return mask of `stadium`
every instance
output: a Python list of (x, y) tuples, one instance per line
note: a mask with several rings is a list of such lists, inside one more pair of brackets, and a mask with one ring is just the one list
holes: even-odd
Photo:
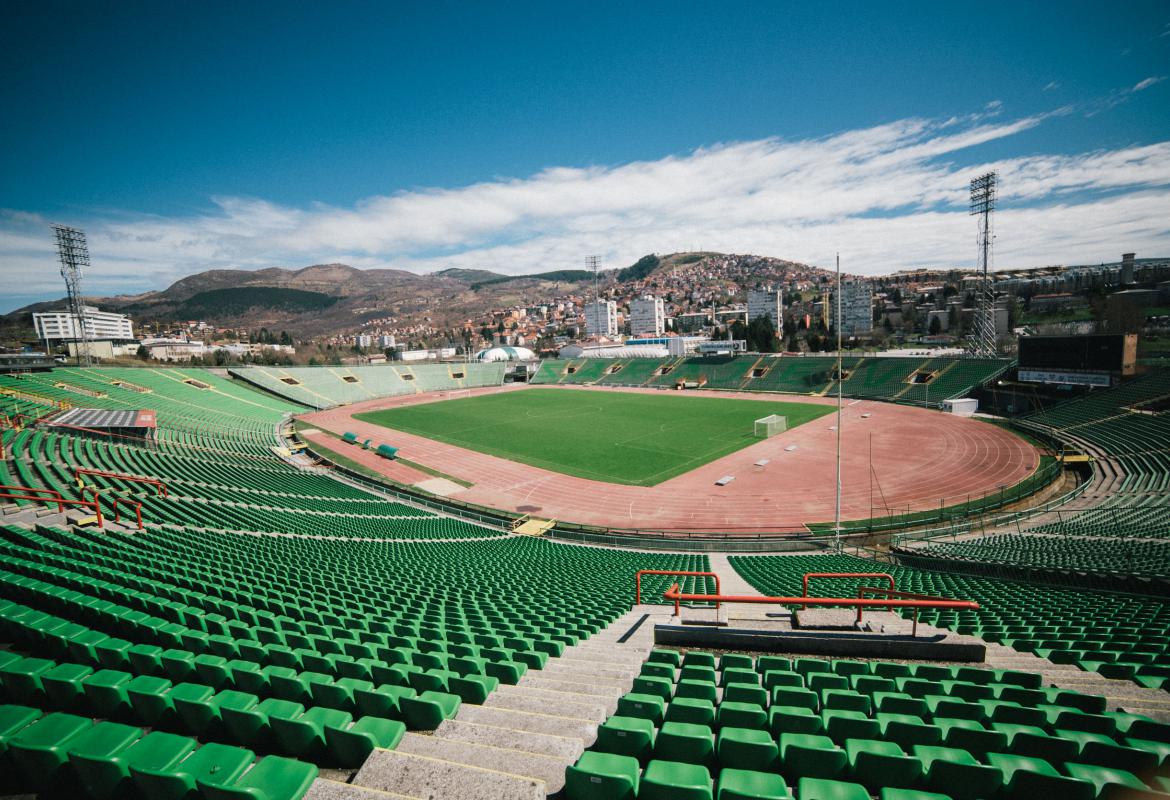
[(0, 374), (3, 518), (0, 522), (0, 795), (102, 798), (610, 798), (1112, 798), (1170, 794), (1170, 611), (1166, 604), (1170, 372), (1161, 367), (1008, 420), (962, 416), (961, 399), (991, 391), (1020, 367), (1011, 359), (779, 356), (542, 360), (522, 383), (505, 362), (336, 367), (124, 368), (15, 365)]

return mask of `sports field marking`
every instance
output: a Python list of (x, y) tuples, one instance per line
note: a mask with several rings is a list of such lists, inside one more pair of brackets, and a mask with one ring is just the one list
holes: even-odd
[(390, 408), (356, 415), (359, 420), (561, 473), (605, 482), (651, 486), (760, 441), (752, 435), (754, 420), (772, 413), (788, 416), (789, 430), (832, 411), (831, 407), (804, 403), (721, 398), (704, 395), (654, 394), (535, 388), (510, 392)]

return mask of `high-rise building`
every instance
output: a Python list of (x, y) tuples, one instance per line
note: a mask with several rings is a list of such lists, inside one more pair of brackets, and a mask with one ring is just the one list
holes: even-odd
[(617, 318), (616, 303), (612, 301), (598, 301), (585, 304), (585, 318), (587, 334), (591, 336), (617, 336)]
[(782, 296), (781, 290), (749, 290), (748, 295), (748, 314), (749, 322), (760, 317), (766, 317), (770, 319), (774, 330), (781, 331), (783, 315)]
[[(96, 307), (84, 306), (84, 316), (87, 338), (91, 341), (107, 340), (113, 341), (134, 339), (131, 319), (127, 315), (99, 311)], [(34, 325), (38, 338), (47, 341), (76, 341), (82, 338), (77, 316), (67, 310), (33, 313)]]
[[(871, 282), (851, 279), (842, 283), (841, 300), (842, 336), (859, 336), (870, 332), (873, 328), (872, 305), (873, 295)], [(837, 312), (838, 301), (834, 292), (826, 312), (826, 319), (831, 323)]]
[(632, 300), (630, 306), (630, 316), (631, 334), (635, 336), (659, 336), (663, 334), (665, 327), (665, 318), (664, 301), (660, 298), (649, 295)]

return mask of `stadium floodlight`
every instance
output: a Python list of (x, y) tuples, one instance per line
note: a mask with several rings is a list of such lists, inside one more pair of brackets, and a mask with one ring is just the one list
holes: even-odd
[(86, 236), (84, 231), (61, 224), (52, 224), (52, 228), (56, 236), (60, 271), (66, 283), (68, 308), (75, 328), (76, 361), (78, 366), (91, 366), (91, 351), (84, 302), (81, 289), (82, 268), (90, 265)]
[(970, 215), (980, 216), (978, 237), (979, 251), (977, 268), (978, 272), (978, 287), (976, 291), (976, 309), (974, 317), (974, 327), (968, 343), (968, 352), (975, 357), (994, 357), (997, 353), (994, 301), (990, 276), (990, 262), (993, 239), (992, 226), (992, 214), (997, 203), (998, 181), (997, 172), (991, 171), (970, 181)]

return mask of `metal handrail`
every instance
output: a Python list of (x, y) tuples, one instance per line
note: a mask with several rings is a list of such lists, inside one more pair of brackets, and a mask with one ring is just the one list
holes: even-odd
[(803, 577), (803, 596), (808, 597), (808, 592), (810, 580), (816, 578), (885, 578), (889, 583), (889, 590), (894, 591), (896, 587), (895, 580), (891, 574), (882, 572), (852, 572), (848, 573), (840, 572), (813, 572), (811, 573), (805, 573)]
[(48, 492), (57, 495), (46, 497), (35, 494), (18, 494), (5, 491), (0, 493), (0, 499), (22, 499), (53, 504), (57, 504), (59, 512), (63, 512), (65, 505), (79, 506), (93, 509), (99, 526), (104, 530), (104, 518), (99, 503), (90, 501), (69, 499), (63, 498), (60, 493), (45, 489), (36, 489), (29, 487), (18, 487), (0, 486), (0, 489), (9, 489), (13, 488), (31, 491)]
[(978, 602), (941, 599), (881, 599), (859, 598), (813, 598), (800, 596), (788, 597), (682, 593), (676, 582), (663, 594), (663, 598), (674, 603), (676, 616), (678, 615), (681, 602), (732, 603), (768, 604), (798, 606), (807, 604), (816, 606), (868, 608), (878, 607), (895, 608), (927, 608), (961, 610), (978, 610), (980, 606)]
[(78, 481), (79, 485), (82, 484), (80, 476), (85, 474), (102, 477), (106, 477), (152, 485), (156, 487), (156, 496), (168, 497), (168, 491), (165, 482), (158, 479), (87, 468), (74, 467), (73, 472), (74, 479)]
[[(712, 577), (715, 579), (716, 593), (720, 593), (720, 581), (719, 577), (716, 573), (708, 571), (686, 571), (645, 569), (637, 572), (635, 576), (636, 582), (635, 604), (641, 605), (641, 584), (643, 575), (661, 575), (695, 577)], [(717, 601), (715, 608), (719, 608), (719, 604)], [(676, 602), (676, 614), (678, 604)], [(678, 586), (677, 582), (674, 587)]]

